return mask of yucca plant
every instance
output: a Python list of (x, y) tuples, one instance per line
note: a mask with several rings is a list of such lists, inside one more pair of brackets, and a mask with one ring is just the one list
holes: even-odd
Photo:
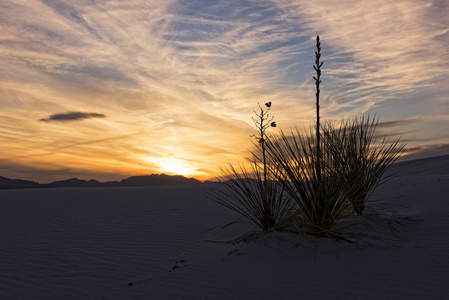
[(325, 143), (331, 154), (333, 172), (339, 176), (344, 178), (343, 191), (353, 207), (354, 212), (358, 215), (363, 215), (368, 199), (379, 185), (389, 179), (389, 176), (384, 176), (387, 169), (395, 162), (402, 152), (405, 145), (400, 143), (399, 139), (390, 141), (386, 135), (377, 139), (375, 132), (378, 125), (379, 119), (368, 115), (364, 116), (350, 118), (343, 121), (338, 129), (329, 122), (323, 126), (323, 134)]
[(308, 130), (300, 130), (292, 131), (290, 136), (285, 135), (282, 130), (280, 135), (268, 138), (267, 149), (270, 159), (270, 165), (279, 182), (286, 192), (296, 203), (297, 215), (303, 221), (303, 225), (313, 232), (322, 234), (332, 232), (340, 220), (351, 213), (350, 205), (341, 189), (344, 179), (341, 174), (333, 172), (330, 149), (326, 147), (328, 143), (322, 142), (320, 119), (320, 100), (321, 68), (324, 63), (320, 61), (321, 55), (321, 45), (319, 35), (316, 39), (315, 63), (314, 68), (317, 74), (313, 77), (316, 87), (316, 125)]
[(263, 180), (264, 175), (261, 168), (255, 160), (251, 164), (251, 170), (249, 171), (240, 164), (237, 170), (230, 162), (226, 168), (222, 169), (222, 174), (218, 180), (225, 186), (225, 190), (220, 190), (217, 195), (217, 202), (230, 209), (240, 214), (262, 231), (270, 231), (282, 229), (291, 208), (290, 199), (285, 195), (281, 186), (275, 180)]
[(314, 137), (314, 128), (307, 131), (297, 129), (287, 136), (283, 131), (278, 135), (271, 135), (267, 144), (267, 149), (270, 159), (270, 165), (279, 183), (296, 205), (297, 225), (305, 227), (307, 231), (319, 234), (327, 234), (335, 230), (338, 223), (341, 219), (347, 217), (351, 212), (351, 206), (342, 192), (341, 188), (344, 179), (337, 174), (333, 173), (329, 166), (331, 157), (325, 143), (321, 145), (320, 158), (317, 154), (317, 143)]
[(221, 204), (233, 210), (249, 220), (253, 224), (263, 231), (271, 231), (279, 229), (282, 227), (291, 208), (290, 199), (285, 195), (281, 185), (278, 184), (268, 172), (265, 147), (266, 139), (266, 130), (271, 127), (276, 127), (276, 124), (268, 114), (271, 107), (271, 102), (266, 102), (264, 110), (259, 104), (260, 113), (255, 112), (257, 118), (252, 118), (258, 130), (258, 135), (253, 136), (258, 142), (254, 144), (262, 151), (260, 156), (254, 154), (253, 160), (251, 162), (251, 170), (247, 170), (240, 162), (237, 170), (230, 162), (227, 167), (223, 168), (219, 180), (225, 186), (225, 190), (221, 191), (217, 196), (217, 201)]

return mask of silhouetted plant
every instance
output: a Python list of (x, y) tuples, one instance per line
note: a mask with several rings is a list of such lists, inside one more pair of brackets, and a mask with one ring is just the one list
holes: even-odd
[(273, 121), (274, 117), (270, 117), (268, 113), (271, 107), (271, 101), (264, 104), (268, 108), (265, 110), (259, 105), (260, 113), (254, 112), (257, 118), (253, 117), (253, 121), (256, 127), (259, 131), (259, 136), (253, 135), (258, 142), (262, 155), (262, 160), (261, 160), (263, 167), (263, 178), (266, 183), (267, 181), (267, 177), (268, 169), (267, 171), (266, 152), (266, 145), (265, 147), (266, 139), (266, 130), (270, 127), (277, 127), (276, 122)]
[(240, 164), (238, 171), (230, 162), (227, 167), (222, 169), (222, 174), (219, 178), (219, 181), (224, 184), (225, 188), (218, 196), (218, 202), (242, 215), (259, 228), (264, 231), (271, 231), (281, 228), (291, 208), (289, 197), (285, 197), (282, 187), (275, 181), (272, 178), (268, 172), (266, 156), (266, 130), (271, 127), (276, 127), (276, 124), (268, 114), (271, 107), (271, 102), (267, 102), (265, 111), (259, 104), (260, 113), (255, 112), (256, 118), (252, 118), (259, 132), (255, 137), (257, 142), (255, 143), (261, 151), (262, 157), (254, 155), (250, 171)]
[(378, 118), (372, 117), (368, 116), (356, 117), (343, 121), (337, 130), (332, 123), (327, 123), (323, 128), (324, 139), (331, 153), (332, 159), (332, 165), (335, 173), (344, 178), (343, 191), (353, 207), (354, 212), (358, 215), (363, 215), (367, 201), (378, 186), (390, 178), (388, 176), (384, 176), (387, 169), (395, 162), (402, 152), (405, 145), (399, 143), (399, 139), (391, 141), (385, 136), (380, 139), (376, 138), (375, 133), (378, 123)]
[(221, 182), (225, 184), (226, 190), (219, 202), (225, 206), (241, 214), (261, 229), (266, 231), (288, 226), (299, 226), (321, 235), (331, 233), (337, 229), (340, 221), (354, 212), (362, 216), (367, 201), (376, 188), (389, 177), (384, 176), (388, 167), (396, 161), (405, 146), (400, 144), (398, 139), (390, 142), (385, 135), (379, 143), (374, 134), (379, 119), (364, 116), (343, 121), (339, 129), (329, 122), (324, 125), (320, 124), (320, 106), (319, 102), (321, 77), (321, 42), (317, 35), (314, 68), (316, 72), (314, 77), (316, 88), (316, 125), (308, 130), (296, 130), (287, 135), (281, 130), (280, 134), (267, 137), (266, 130), (277, 125), (268, 114), (272, 102), (265, 103), (266, 111), (259, 105), (260, 111), (253, 120), (259, 132), (255, 144), (260, 153), (254, 154), (250, 172), (240, 165), (239, 173), (231, 164), (222, 171)]
[(327, 166), (331, 165), (331, 155), (323, 143), (321, 147), (321, 157), (317, 156), (316, 145), (317, 141), (314, 137), (314, 128), (309, 131), (297, 129), (288, 136), (281, 131), (280, 135), (271, 135), (267, 143), (267, 149), (270, 159), (270, 165), (280, 184), (295, 204), (297, 224), (315, 233), (326, 234), (334, 230), (339, 221), (351, 213), (351, 206), (341, 189), (344, 179)]

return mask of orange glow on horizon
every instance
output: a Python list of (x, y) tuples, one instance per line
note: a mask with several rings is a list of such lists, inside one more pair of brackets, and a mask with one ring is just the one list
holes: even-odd
[(191, 175), (194, 173), (189, 167), (187, 164), (177, 159), (171, 158), (173, 159), (167, 159), (158, 163), (163, 173), (186, 176)]

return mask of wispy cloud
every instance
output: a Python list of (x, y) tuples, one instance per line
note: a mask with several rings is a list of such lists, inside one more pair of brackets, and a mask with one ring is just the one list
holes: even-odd
[(438, 83), (449, 80), (449, 75), (447, 71), (449, 54), (447, 47), (449, 43), (449, 26), (447, 19), (449, 8), (445, 1), (412, 0), (392, 1), (361, 1), (357, 0), (333, 1), (296, 1), (280, 0), (274, 2), (284, 9), (290, 9), (291, 16), (312, 35), (320, 34), (324, 42), (333, 49), (325, 49), (324, 57), (325, 63), (325, 87), (334, 94), (330, 111), (347, 110), (361, 111), (376, 108), (381, 102), (409, 95), (414, 93), (438, 89), (448, 90), (447, 86)]

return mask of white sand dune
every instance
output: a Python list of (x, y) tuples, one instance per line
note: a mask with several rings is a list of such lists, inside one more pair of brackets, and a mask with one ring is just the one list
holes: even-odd
[[(0, 191), (0, 299), (449, 299), (449, 255), (449, 156), (402, 163), (395, 167), (399, 175), (378, 189), (373, 198), (395, 206), (400, 218), (381, 221), (366, 221), (375, 228), (371, 237), (363, 237), (356, 243), (299, 236), (287, 233), (273, 233), (260, 236), (257, 240), (236, 245), (227, 242), (252, 229), (248, 223), (242, 222), (223, 227), (238, 218), (236, 214), (211, 200), (207, 193), (222, 186), (127, 188), (85, 188), (6, 190)], [(401, 220), (405, 227), (393, 220)]]

